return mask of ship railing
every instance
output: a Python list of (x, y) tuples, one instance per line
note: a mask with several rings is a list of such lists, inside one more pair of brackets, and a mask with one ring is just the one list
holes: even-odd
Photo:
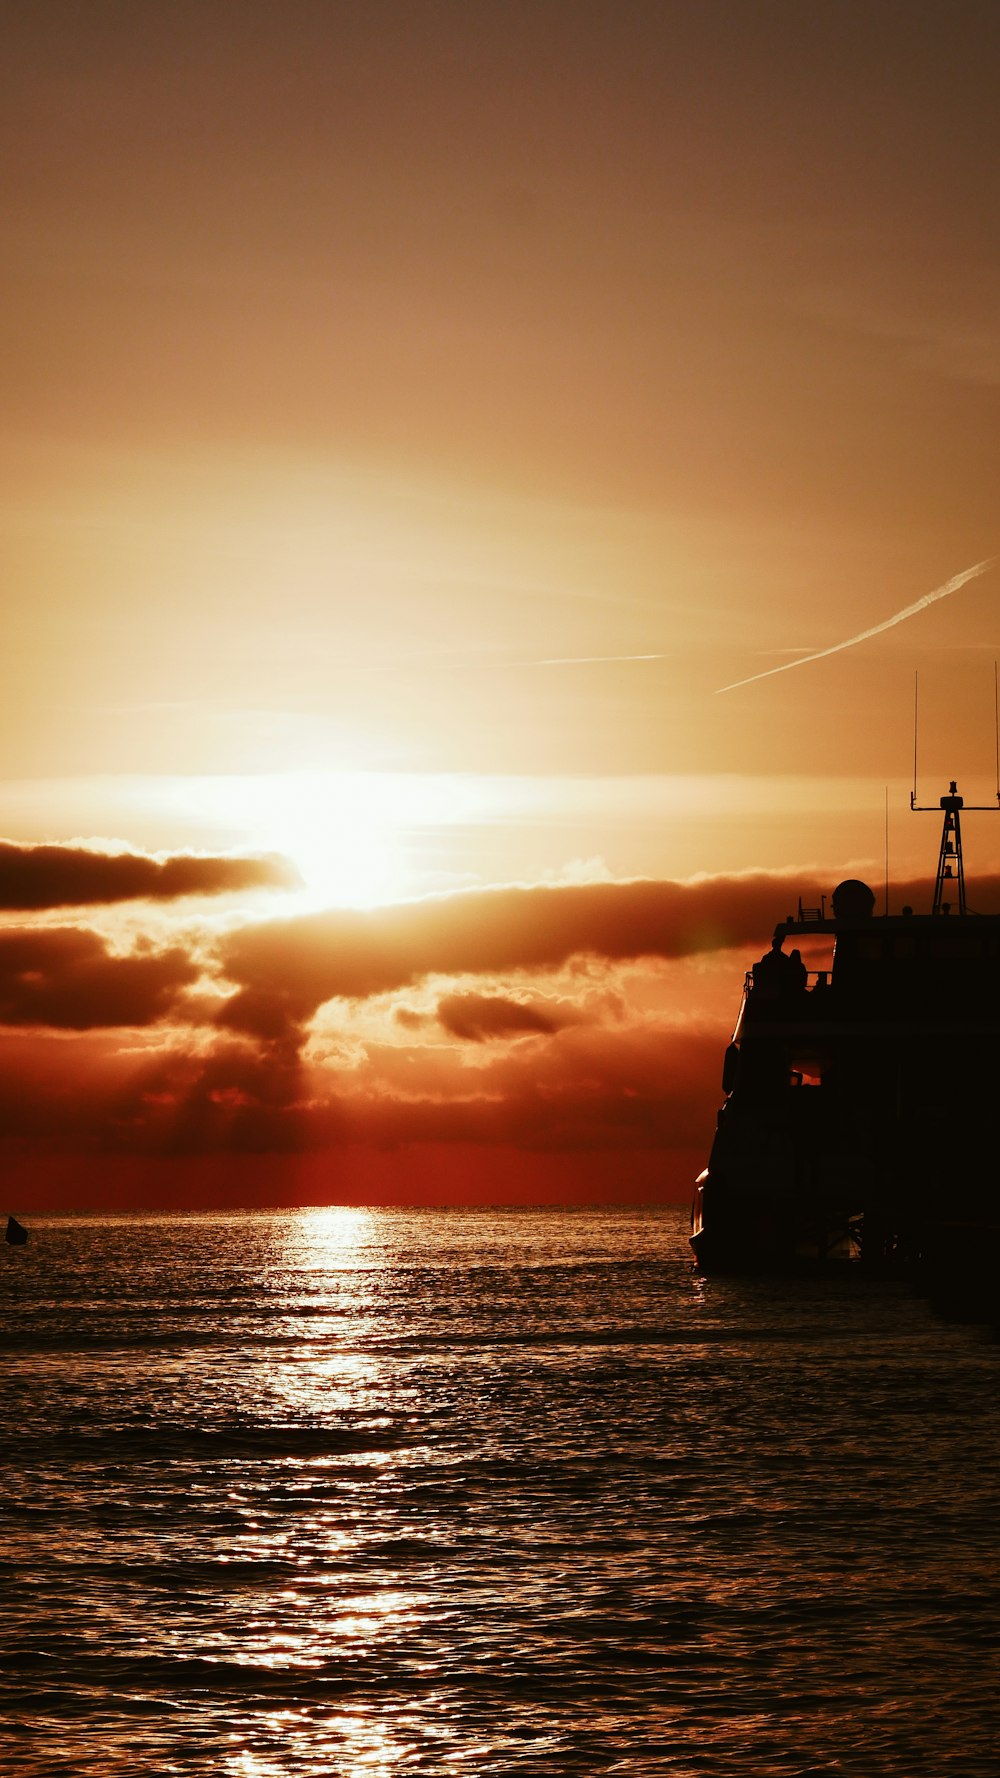
[[(807, 970), (804, 987), (806, 991), (813, 991), (822, 984), (829, 985), (831, 972), (829, 968), (822, 970)], [(742, 1008), (746, 1006), (753, 989), (753, 969), (748, 969), (745, 973), (742, 995)]]

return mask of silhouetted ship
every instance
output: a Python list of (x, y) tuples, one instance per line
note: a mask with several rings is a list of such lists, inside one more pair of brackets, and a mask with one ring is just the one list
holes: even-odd
[[(944, 816), (933, 912), (875, 916), (875, 894), (861, 881), (845, 880), (820, 907), (802, 907), (777, 925), (770, 951), (747, 973), (739, 1018), (724, 1060), (722, 1106), (707, 1168), (697, 1181), (690, 1240), (704, 1271), (765, 1271), (851, 1260), (879, 1270), (924, 1268), (943, 1277), (995, 1278), (995, 1260), (1000, 1259), (1000, 1216), (997, 1205), (998, 1085), (1000, 1078), (1000, 916), (972, 914), (966, 906), (960, 820), (963, 801), (954, 782), (939, 804)], [(810, 961), (825, 967), (807, 969), (798, 949), (804, 943)]]

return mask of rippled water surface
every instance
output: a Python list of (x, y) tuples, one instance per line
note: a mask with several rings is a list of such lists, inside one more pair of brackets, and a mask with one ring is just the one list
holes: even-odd
[(3, 1540), (0, 1546), (0, 1773), (221, 1774), (228, 1778), (411, 1773), (834, 1774), (995, 1778), (1000, 1769), (999, 1350), (982, 1329), (942, 1321), (898, 1283), (702, 1281), (692, 1274), (679, 1213), (410, 1214), (344, 1210), (201, 1217), (37, 1220), (28, 1248), (1, 1250)]

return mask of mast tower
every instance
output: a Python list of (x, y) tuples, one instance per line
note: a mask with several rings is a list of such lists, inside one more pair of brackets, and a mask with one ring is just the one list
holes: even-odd
[[(932, 911), (933, 916), (949, 914), (953, 904), (943, 898), (955, 887), (958, 891), (957, 912), (961, 917), (969, 913), (966, 897), (960, 811), (965, 807), (964, 800), (958, 793), (956, 780), (951, 780), (948, 795), (940, 797), (939, 807), (944, 813)], [(937, 812), (930, 806), (917, 805), (914, 791), (909, 802), (913, 812)], [(997, 812), (993, 805), (969, 805), (971, 812)], [(1000, 791), (998, 791), (996, 808), (1000, 808)]]
[(956, 781), (952, 780), (949, 786), (949, 794), (940, 798), (940, 805), (944, 813), (932, 911), (936, 915), (948, 912), (951, 904), (945, 901), (944, 897), (950, 885), (957, 883), (958, 893), (958, 914), (964, 916), (967, 911), (961, 829), (960, 812), (964, 805), (964, 799), (958, 794)]

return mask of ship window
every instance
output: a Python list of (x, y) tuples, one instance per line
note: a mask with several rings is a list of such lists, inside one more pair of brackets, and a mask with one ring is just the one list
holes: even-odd
[(822, 1084), (824, 1063), (821, 1057), (809, 1056), (794, 1059), (790, 1064), (789, 1083), (795, 1087), (816, 1087)]

